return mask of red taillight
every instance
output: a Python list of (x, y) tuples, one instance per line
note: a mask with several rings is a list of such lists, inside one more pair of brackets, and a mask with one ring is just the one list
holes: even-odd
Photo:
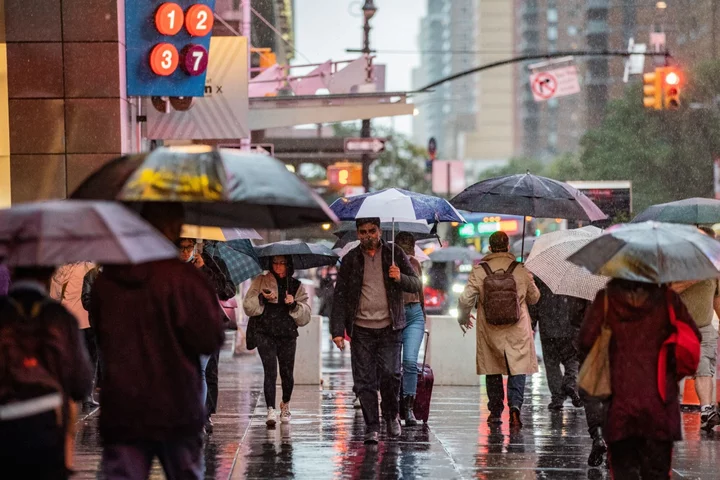
[(430, 287), (425, 287), (424, 292), (425, 303), (426, 307), (438, 307), (443, 304), (445, 299), (445, 295), (442, 291), (434, 289)]

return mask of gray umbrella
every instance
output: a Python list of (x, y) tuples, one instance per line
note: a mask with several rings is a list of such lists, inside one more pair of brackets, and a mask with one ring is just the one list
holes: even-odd
[(191, 150), (176, 148), (159, 148), (151, 152), (118, 158), (106, 164), (84, 181), (72, 194), (70, 198), (117, 200), (128, 202), (168, 201), (182, 203), (185, 208), (186, 223), (195, 225), (240, 228), (259, 228), (274, 229), (299, 227), (311, 224), (331, 223), (337, 220), (325, 202), (296, 175), (288, 171), (283, 163), (271, 157), (232, 149), (214, 149), (204, 146), (194, 146)]
[(652, 222), (622, 225), (608, 229), (605, 233), (582, 248), (568, 258), (570, 262), (586, 268), (592, 273), (610, 277), (648, 283), (660, 284), (679, 281), (698, 280), (718, 277), (720, 264), (720, 243), (692, 226)]
[(272, 256), (291, 256), (294, 270), (298, 270), (318, 267), (335, 265), (339, 258), (337, 254), (324, 245), (308, 243), (296, 240), (271, 243), (254, 247), (261, 264), (266, 270), (270, 270)]
[(474, 250), (463, 247), (446, 247), (432, 252), (429, 256), (430, 260), (434, 263), (451, 262), (459, 261), (466, 262), (470, 262), (481, 259), (484, 255)]
[(9, 266), (53, 266), (81, 261), (89, 261), (104, 264), (134, 264), (157, 260), (177, 258), (177, 248), (154, 228), (130, 210), (115, 202), (65, 200), (22, 204), (0, 211), (0, 256)]
[(661, 222), (687, 224), (695, 225), (720, 223), (720, 200), (705, 198), (689, 198), (683, 200), (660, 204), (651, 206), (633, 219), (631, 223), (638, 223), (651, 220)]

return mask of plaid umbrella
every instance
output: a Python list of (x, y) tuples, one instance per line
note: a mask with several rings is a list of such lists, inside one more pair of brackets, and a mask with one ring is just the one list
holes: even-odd
[(582, 298), (588, 300), (594, 300), (596, 295), (609, 281), (608, 277), (593, 274), (584, 268), (567, 261), (568, 257), (601, 235), (602, 231), (598, 228), (591, 226), (583, 228), (557, 231), (542, 235), (536, 239), (526, 262), (525, 267), (542, 280), (554, 294), (565, 295)]
[(212, 256), (217, 256), (223, 260), (227, 266), (233, 282), (237, 285), (262, 273), (262, 269), (252, 244), (250, 240), (244, 239), (240, 239), (227, 242), (221, 242), (207, 243), (206, 252)]

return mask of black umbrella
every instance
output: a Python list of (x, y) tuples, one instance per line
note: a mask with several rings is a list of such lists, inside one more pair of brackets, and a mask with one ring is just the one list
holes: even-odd
[[(424, 222), (395, 221), (395, 234), (402, 232), (412, 233), (416, 240), (432, 239), (437, 238), (437, 224), (431, 225)], [(333, 246), (332, 249), (342, 248), (349, 243), (358, 240), (357, 235), (357, 231), (355, 222), (342, 222), (337, 230), (333, 233), (338, 239)], [(392, 222), (381, 222), (382, 239), (389, 242), (394, 242)]]
[(661, 204), (651, 206), (633, 219), (631, 223), (639, 223), (652, 220), (652, 221), (695, 225), (720, 223), (720, 200), (705, 198), (689, 198), (687, 199)]
[(324, 245), (308, 243), (297, 240), (276, 242), (255, 247), (255, 251), (260, 260), (261, 265), (265, 270), (270, 270), (272, 257), (277, 256), (291, 256), (294, 269), (297, 270), (313, 268), (323, 266), (331, 266), (336, 264), (339, 258), (337, 254)]
[(563, 182), (527, 173), (496, 177), (479, 182), (467, 188), (450, 201), (456, 208), (473, 212), (486, 212), (547, 218), (557, 218), (587, 221), (591, 222), (606, 219), (606, 215), (583, 193)]
[(102, 199), (136, 203), (152, 201), (170, 201), (184, 203), (187, 224), (239, 228), (290, 228), (320, 223), (332, 223), (337, 219), (322, 199), (300, 179), (286, 169), (285, 165), (272, 157), (229, 149), (214, 149), (204, 146), (195, 146), (191, 149), (159, 148), (151, 152), (118, 158), (106, 164), (82, 183), (70, 197), (78, 199)]

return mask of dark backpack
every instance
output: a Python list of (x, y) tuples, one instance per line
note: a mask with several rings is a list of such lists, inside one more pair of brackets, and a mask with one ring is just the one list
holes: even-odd
[(0, 312), (0, 405), (27, 400), (50, 394), (63, 392), (60, 377), (53, 367), (57, 363), (52, 360), (60, 356), (51, 327), (39, 317), (48, 300), (34, 303), (28, 313), (20, 303), (8, 295)]
[(520, 318), (520, 308), (517, 291), (517, 285), (513, 273), (519, 262), (513, 261), (510, 265), (507, 270), (499, 270), (493, 272), (486, 261), (479, 264), (487, 274), (483, 282), (484, 295), (483, 302), (483, 307), (486, 321), (491, 325), (511, 325), (517, 322)]

